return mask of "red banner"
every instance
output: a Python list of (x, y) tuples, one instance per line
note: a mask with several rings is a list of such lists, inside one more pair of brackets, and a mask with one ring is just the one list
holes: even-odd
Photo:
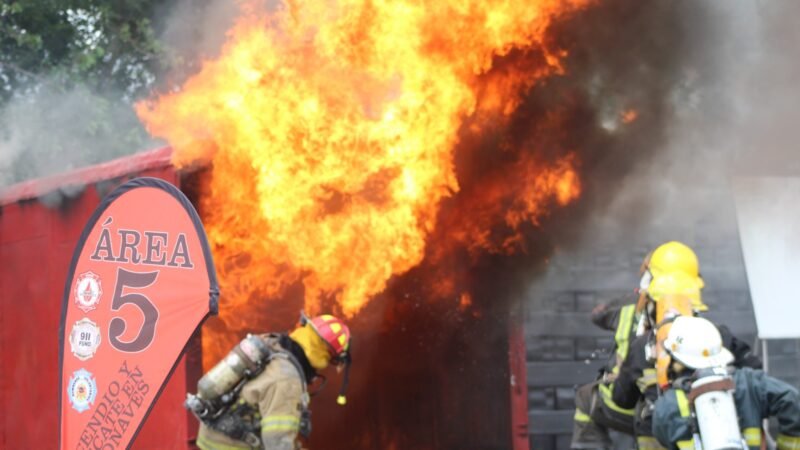
[(60, 339), (60, 449), (98, 449), (109, 450), (129, 448), (191, 336), (209, 314), (217, 314), (218, 287), (212, 258), (201, 222), (189, 200), (172, 184), (153, 178), (138, 178), (124, 184), (107, 196), (91, 217), (80, 238), (72, 260), (63, 299)]

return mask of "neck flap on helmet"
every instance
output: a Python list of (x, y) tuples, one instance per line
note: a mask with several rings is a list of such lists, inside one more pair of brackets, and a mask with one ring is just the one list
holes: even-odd
[[(349, 382), (349, 374), (352, 361), (351, 353), (352, 347), (352, 337), (351, 335), (347, 350), (343, 351), (337, 355), (332, 355), (331, 360), (333, 362), (339, 366), (344, 368), (344, 372), (339, 394), (337, 398), (337, 404), (342, 405), (346, 405), (346, 393)], [(304, 326), (308, 325), (314, 328), (315, 332), (320, 333), (314, 327), (309, 317), (305, 314), (304, 310), (300, 312), (300, 325)]]

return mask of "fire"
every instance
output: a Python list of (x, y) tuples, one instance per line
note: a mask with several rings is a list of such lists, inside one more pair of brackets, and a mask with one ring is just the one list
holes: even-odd
[(472, 304), (472, 299), (471, 295), (467, 292), (465, 292), (460, 295), (459, 305), (459, 309), (463, 311), (464, 310), (468, 309)]
[(628, 109), (626, 110), (625, 110), (620, 113), (620, 117), (623, 123), (625, 124), (629, 124), (637, 120), (638, 116), (638, 112), (634, 109)]
[[(266, 12), (254, 2), (242, 2), (242, 11), (218, 59), (209, 61), (180, 90), (137, 105), (137, 112), (152, 134), (166, 138), (174, 148), (174, 162), (179, 166), (210, 163), (213, 171), (201, 207), (223, 287), (223, 319), (233, 325), (235, 307), (256, 299), (277, 298), (289, 287), (302, 282), (306, 310), (318, 312), (322, 301), (335, 300), (345, 316), (353, 316), (395, 276), (417, 266), (426, 256), (426, 244), (438, 225), (441, 203), (461, 191), (454, 163), (454, 153), (467, 117), (474, 134), (515, 111), (523, 95), (543, 78), (560, 73), (564, 52), (547, 47), (542, 36), (553, 19), (581, 7), (587, 0), (543, 0), (523, 2), (492, 0), (445, 0), (430, 2), (363, 0), (287, 0), (280, 8)], [(551, 203), (563, 205), (576, 199), (580, 191), (576, 158), (568, 154), (549, 162), (521, 156), (513, 174), (497, 174), (476, 209), (480, 216), (457, 226), (454, 238), (471, 248), (498, 251), (513, 245), (513, 237), (498, 246), (485, 239), (497, 221), (516, 229), (523, 223), (537, 223)], [(541, 53), (535, 65), (489, 73), (496, 59), (515, 51)]]

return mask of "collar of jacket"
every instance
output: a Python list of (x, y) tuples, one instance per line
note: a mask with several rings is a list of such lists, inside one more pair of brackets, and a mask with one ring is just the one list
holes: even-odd
[(302, 347), (288, 336), (285, 334), (281, 334), (278, 339), (279, 345), (289, 352), (296, 358), (303, 370), (307, 384), (310, 384), (317, 375), (316, 370), (311, 365)]

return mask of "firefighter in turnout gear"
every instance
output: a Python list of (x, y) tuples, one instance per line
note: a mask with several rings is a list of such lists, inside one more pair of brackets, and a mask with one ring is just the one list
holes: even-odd
[(762, 424), (764, 419), (771, 417), (777, 418), (779, 433), (776, 446), (780, 450), (800, 449), (800, 395), (795, 388), (758, 370), (747, 368), (726, 368), (735, 358), (723, 345), (722, 338), (714, 325), (705, 319), (693, 317), (679, 317), (674, 321), (664, 345), (671, 358), (670, 371), (670, 387), (656, 400), (653, 416), (653, 432), (660, 443), (669, 449), (693, 449), (701, 447), (707, 449), (760, 449), (762, 444)]
[(330, 315), (323, 315), (311, 318), (302, 315), (299, 327), (288, 334), (250, 335), (232, 350), (230, 354), (202, 378), (198, 384), (198, 395), (188, 395), (186, 406), (202, 421), (196, 444), (202, 450), (264, 449), (269, 450), (295, 450), (301, 448), (298, 437), (307, 437), (310, 432), (310, 419), (308, 385), (318, 376), (318, 372), (333, 364), (344, 367), (345, 373), (338, 403), (344, 405), (350, 360), (350, 330), (342, 321)]
[[(651, 331), (636, 337), (630, 344), (628, 354), (621, 366), (612, 388), (612, 400), (622, 408), (631, 408), (635, 411), (633, 425), (638, 447), (642, 449), (662, 449), (652, 434), (652, 414), (653, 404), (658, 396), (659, 386), (666, 386), (667, 372), (671, 360), (662, 343), (667, 336), (676, 318), (686, 316), (691, 317), (701, 311), (706, 311), (707, 307), (702, 303), (699, 284), (694, 277), (688, 276), (684, 273), (677, 272), (671, 274), (661, 275), (653, 279), (648, 291), (644, 317), (651, 324), (647, 326)], [(724, 336), (723, 341), (726, 348), (734, 353), (736, 366), (761, 367), (761, 361), (751, 353), (750, 348), (747, 344), (735, 338), (725, 326), (719, 326), (719, 332)]]
[[(645, 257), (639, 271), (640, 283), (638, 290), (638, 298), (621, 307), (608, 308), (602, 303), (592, 311), (592, 322), (602, 328), (614, 332), (614, 348), (608, 364), (597, 381), (579, 387), (575, 395), (576, 407), (574, 418), (574, 428), (571, 449), (598, 449), (612, 447), (608, 432), (609, 428), (628, 434), (634, 434), (634, 406), (622, 407), (613, 401), (613, 382), (618, 376), (621, 364), (628, 356), (631, 341), (647, 331), (647, 322), (644, 316), (647, 299), (647, 293), (654, 276), (672, 273), (680, 273), (693, 280), (696, 286), (702, 287), (697, 256), (691, 248), (677, 241), (670, 241), (659, 246)], [(701, 309), (706, 308), (698, 298), (695, 308)]]
[(632, 426), (633, 410), (620, 408), (610, 399), (609, 381), (618, 373), (619, 363), (626, 357), (629, 340), (635, 335), (635, 302), (631, 304), (615, 308), (607, 308), (602, 304), (592, 311), (592, 321), (600, 327), (614, 332), (615, 342), (613, 352), (599, 380), (579, 387), (575, 395), (576, 408), (574, 418), (574, 426), (571, 449), (595, 449), (612, 447), (608, 432), (609, 428), (632, 434)]

